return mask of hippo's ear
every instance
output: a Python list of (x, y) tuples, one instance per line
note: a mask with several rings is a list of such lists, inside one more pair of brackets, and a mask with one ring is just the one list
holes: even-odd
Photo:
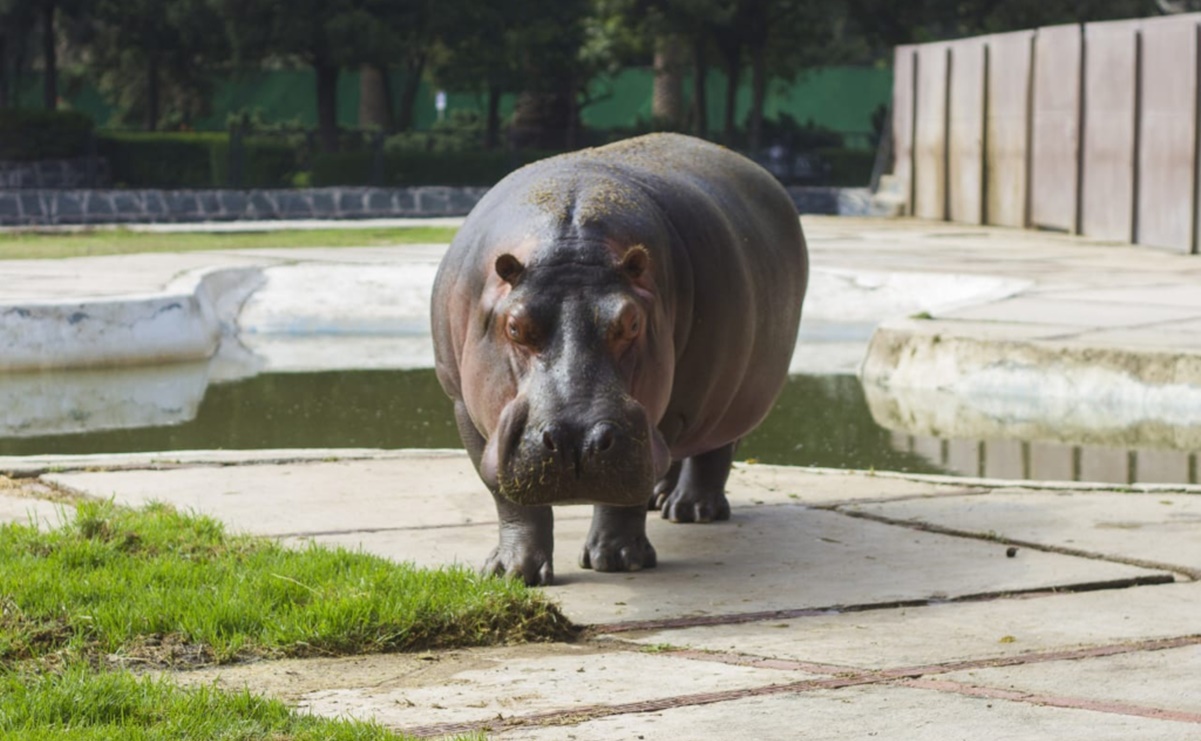
[(514, 284), (524, 271), (524, 267), (520, 261), (514, 256), (508, 253), (504, 253), (497, 258), (495, 262), (495, 269), (499, 277), (506, 282), (510, 284)]
[(642, 245), (636, 245), (628, 250), (622, 258), (619, 267), (620, 271), (628, 278), (633, 281), (638, 281), (646, 272), (650, 264), (650, 256), (648, 251)]

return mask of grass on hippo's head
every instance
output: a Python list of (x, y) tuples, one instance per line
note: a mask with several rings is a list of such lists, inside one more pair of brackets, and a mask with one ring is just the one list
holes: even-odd
[(180, 252), (274, 248), (377, 246), (430, 243), (446, 244), (452, 240), (457, 230), (452, 227), (369, 227), (365, 228), (226, 232), (151, 233), (121, 229), (87, 229), (74, 232), (52, 231), (0, 231), (0, 259), (49, 259), (156, 252)]
[(65, 741), (203, 739), (278, 739), (324, 741), (392, 741), (403, 738), (374, 723), (327, 719), (295, 712), (279, 701), (256, 696), (246, 691), (226, 692), (209, 685), (183, 689), (163, 678), (139, 677), (126, 671), (97, 672), (78, 663), (53, 672), (0, 671), (0, 737)]
[(515, 582), (482, 577), (461, 568), (426, 570), (357, 552), (313, 546), (291, 550), (269, 539), (230, 535), (212, 518), (182, 514), (161, 504), (134, 511), (107, 503), (81, 502), (68, 524), (55, 530), (20, 524), (0, 527), (0, 668), (29, 660), (131, 662), (173, 665), (224, 662), (248, 657), (338, 655), (569, 638), (573, 627), (543, 596)]

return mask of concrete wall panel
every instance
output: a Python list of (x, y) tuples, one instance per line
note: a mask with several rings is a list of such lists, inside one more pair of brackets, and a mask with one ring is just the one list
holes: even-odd
[(1088, 236), (1104, 240), (1132, 241), (1135, 185), (1136, 57), (1137, 32), (1141, 21), (1119, 21), (1085, 24), (1085, 85), (1083, 122), (1081, 198), (1081, 232)]
[(1030, 195), (1030, 216), (1032, 224), (1036, 226), (1074, 231), (1076, 227), (1077, 197), (1077, 161), (1080, 137), (1080, 123), (1079, 118), (1082, 33), (1080, 25), (1073, 25), (1038, 28), (1035, 43), (1033, 86)]
[(907, 211), (912, 212), (913, 159), (914, 74), (915, 50), (913, 46), (906, 45), (897, 47), (894, 54), (894, 75), (892, 101), (893, 174), (901, 193), (905, 195)]
[(1193, 182), (1196, 165), (1198, 14), (1143, 21), (1142, 25), (1139, 166), (1136, 242), (1186, 252), (1193, 251), (1194, 210), (1197, 206)]
[(946, 218), (946, 155), (947, 149), (946, 120), (947, 110), (946, 105), (948, 62), (948, 48), (945, 43), (920, 45), (917, 50), (914, 150), (914, 195), (913, 214), (919, 217), (942, 220)]
[(948, 219), (961, 223), (978, 224), (983, 222), (984, 165), (984, 142), (985, 38), (977, 37), (950, 43), (950, 90), (948, 101)]
[(1019, 31), (987, 37), (988, 59), (986, 142), (986, 218), (989, 224), (1016, 227), (1027, 226), (1027, 179), (1029, 159), (1029, 109), (1035, 31)]

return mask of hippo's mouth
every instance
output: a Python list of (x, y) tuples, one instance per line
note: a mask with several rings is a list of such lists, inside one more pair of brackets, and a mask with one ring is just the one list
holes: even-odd
[(481, 475), (490, 488), (519, 505), (599, 504), (617, 506), (646, 506), (657, 481), (666, 473), (670, 465), (670, 452), (660, 432), (650, 424), (644, 409), (631, 399), (613, 414), (586, 424), (561, 422), (531, 423), (530, 405), (524, 396), (519, 396), (507, 405), (485, 449), (481, 463)]

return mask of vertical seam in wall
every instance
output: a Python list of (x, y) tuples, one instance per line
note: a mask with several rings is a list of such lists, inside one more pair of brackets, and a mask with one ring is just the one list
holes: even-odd
[(979, 195), (979, 224), (988, 224), (988, 188), (990, 167), (988, 154), (989, 136), (990, 94), (991, 90), (990, 77), (991, 51), (991, 44), (986, 40), (983, 46), (982, 114), (980, 132), (980, 161), (981, 183)]
[(1075, 196), (1074, 203), (1075, 209), (1072, 233), (1080, 235), (1083, 231), (1083, 193), (1086, 123), (1087, 37), (1084, 24), (1080, 24), (1079, 28), (1080, 36), (1080, 43), (1079, 66), (1077, 80), (1078, 95), (1077, 118), (1076, 122), (1077, 126)]
[(1032, 228), (1032, 181), (1034, 131), (1035, 73), (1037, 61), (1037, 47), (1038, 29), (1030, 35), (1028, 56), (1029, 66), (1027, 73), (1025, 123), (1024, 160), (1024, 186), (1021, 223), (1023, 228)]
[(1141, 162), (1142, 106), (1142, 83), (1143, 49), (1142, 28), (1136, 28), (1134, 32), (1135, 54), (1134, 65), (1133, 118), (1133, 147), (1131, 169), (1131, 220), (1128, 238), (1132, 244), (1138, 244), (1140, 235), (1139, 214)]
[(951, 46), (949, 44), (944, 51), (945, 66), (944, 85), (943, 91), (944, 95), (943, 138), (942, 179), (943, 183), (942, 202), (942, 220), (951, 221), (950, 196), (951, 187), (950, 174), (950, 156), (951, 87), (953, 58)]
[(916, 47), (911, 50), (910, 57), (910, 63), (911, 77), (910, 82), (911, 92), (909, 162), (909, 174), (908, 215), (913, 217), (916, 213), (917, 157), (917, 129), (919, 56)]
[(1199, 227), (1198, 203), (1201, 198), (1201, 182), (1199, 182), (1199, 171), (1201, 171), (1201, 23), (1194, 25), (1194, 72), (1193, 141), (1192, 184), (1191, 201), (1189, 207), (1191, 218), (1189, 242), (1185, 251), (1198, 255), (1199, 247), (1198, 231)]

